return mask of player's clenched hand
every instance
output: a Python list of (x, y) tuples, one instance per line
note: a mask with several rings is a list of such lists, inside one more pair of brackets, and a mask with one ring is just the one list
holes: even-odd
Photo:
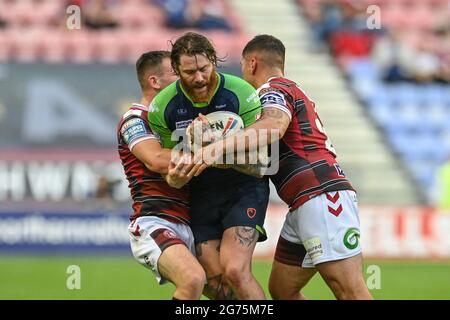
[(207, 117), (201, 113), (199, 113), (198, 117), (193, 121), (202, 121), (203, 123), (204, 124), (209, 125), (209, 121)]
[(180, 188), (190, 181), (199, 168), (203, 164), (199, 163), (195, 164), (191, 155), (186, 153), (185, 155), (171, 159), (169, 166), (168, 173), (165, 178), (166, 178), (167, 183), (171, 186), (175, 188)]
[(194, 162), (202, 164), (194, 175), (197, 176), (204, 170), (208, 167), (214, 166), (215, 167), (222, 168), (224, 169), (229, 167), (221, 163), (223, 159), (222, 143), (221, 139), (215, 143), (204, 146), (195, 152), (194, 157)]

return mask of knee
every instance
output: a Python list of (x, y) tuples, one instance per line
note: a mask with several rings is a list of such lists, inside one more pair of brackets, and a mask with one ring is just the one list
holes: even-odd
[(371, 300), (373, 299), (367, 288), (364, 284), (360, 284), (362, 285), (357, 285), (353, 286), (350, 288), (346, 288), (342, 294), (341, 298), (339, 299), (346, 300)]
[(251, 276), (251, 274), (250, 269), (240, 265), (234, 264), (229, 264), (225, 266), (224, 271), (224, 276), (227, 282), (231, 284), (233, 288), (239, 288), (245, 285), (248, 280)]
[(370, 299), (370, 294), (368, 294), (368, 291), (364, 284), (361, 284), (357, 282), (349, 283), (343, 283), (335, 279), (329, 279), (328, 283), (333, 292), (335, 296), (338, 300), (349, 300), (366, 299)]
[(344, 287), (341, 282), (337, 281), (339, 280), (335, 278), (329, 278), (327, 282), (328, 285), (332, 291), (336, 298), (336, 299), (341, 300), (345, 300), (346, 298), (347, 293)]
[(284, 297), (283, 293), (278, 284), (272, 281), (269, 281), (269, 285), (268, 286), (269, 292), (273, 300), (284, 300)]
[(299, 291), (301, 290), (297, 288), (286, 288), (280, 285), (274, 281), (269, 281), (269, 287), (268, 285), (269, 292), (273, 300), (302, 300), (306, 299)]
[(185, 273), (185, 276), (183, 276), (183, 282), (179, 284), (179, 289), (180, 289), (194, 295), (200, 296), (206, 283), (206, 277), (205, 273), (202, 268), (201, 270), (199, 267), (199, 270), (191, 271)]

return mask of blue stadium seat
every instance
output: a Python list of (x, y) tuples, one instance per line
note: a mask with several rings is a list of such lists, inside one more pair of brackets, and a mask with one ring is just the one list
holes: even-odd
[(425, 84), (427, 85), (423, 85), (417, 86), (416, 90), (418, 94), (420, 102), (426, 105), (441, 104), (445, 103), (445, 87), (441, 85), (433, 84)]
[(380, 77), (379, 73), (380, 73), (377, 67), (370, 59), (363, 58), (361, 59), (355, 59), (350, 62), (347, 69), (352, 79), (365, 79), (376, 80)]
[(352, 82), (352, 86), (355, 91), (360, 98), (365, 101), (375, 98), (380, 95), (379, 93), (380, 91), (378, 83), (378, 81), (372, 79), (366, 78), (354, 78), (350, 81)]
[(379, 126), (387, 130), (390, 130), (387, 128), (391, 128), (395, 127), (395, 118), (393, 117), (392, 106), (389, 102), (384, 99), (379, 99), (379, 100), (370, 104), (369, 112), (378, 125)]
[(444, 146), (437, 140), (435, 135), (415, 133), (416, 134), (406, 133), (395, 133), (397, 134), (388, 135), (388, 139), (393, 147), (401, 156), (410, 161), (423, 160), (429, 161), (431, 163), (440, 163), (447, 157), (448, 152)]
[(404, 125), (409, 127), (412, 131), (423, 131), (424, 127), (421, 114), (418, 112), (417, 113), (418, 107), (416, 104), (409, 102), (404, 102), (403, 104), (399, 103), (392, 109), (395, 110), (395, 115), (399, 122), (403, 123)]
[(450, 108), (450, 89), (448, 86), (443, 92), (443, 94), (444, 104), (447, 105), (448, 108)]
[(422, 107), (422, 110), (418, 110), (423, 118), (428, 127), (430, 131), (436, 134), (439, 134), (447, 130), (450, 130), (450, 109), (444, 104), (432, 104)]
[(383, 90), (383, 94), (379, 94), (379, 93), (381, 89), (378, 90), (368, 97), (367, 101), (367, 105), (371, 108), (382, 104), (390, 107), (394, 104), (393, 100), (391, 98), (390, 94), (386, 94)]
[(356, 91), (364, 101), (370, 104), (377, 103), (380, 101), (384, 101), (390, 104), (394, 104), (394, 99), (395, 95), (390, 85), (386, 85), (379, 81), (367, 80), (362, 81), (358, 80), (352, 81), (352, 85)]
[(394, 102), (402, 104), (409, 103), (417, 103), (419, 97), (417, 93), (416, 86), (411, 84), (396, 84), (390, 86), (390, 93)]
[(408, 159), (405, 159), (409, 169), (416, 180), (420, 182), (422, 186), (426, 188), (430, 187), (434, 182), (435, 176), (436, 166), (432, 164), (428, 161), (419, 160), (413, 161), (408, 161)]

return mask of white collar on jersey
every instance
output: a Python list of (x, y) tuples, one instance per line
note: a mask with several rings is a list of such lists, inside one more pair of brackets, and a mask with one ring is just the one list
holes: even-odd
[(270, 87), (270, 83), (269, 82), (274, 79), (279, 78), (285, 78), (283, 77), (273, 76), (275, 77), (270, 77), (267, 81), (256, 90), (256, 91), (259, 96), (259, 92), (263, 89), (268, 88)]
[(262, 89), (269, 88), (270, 86), (269, 82), (273, 79), (277, 78), (276, 77), (272, 77), (270, 78), (262, 85), (257, 89), (256, 90), (257, 94), (259, 95), (259, 94)]
[(132, 106), (133, 108), (138, 109), (143, 111), (147, 111), (149, 110), (148, 106), (142, 105), (144, 104), (137, 103), (133, 103)]

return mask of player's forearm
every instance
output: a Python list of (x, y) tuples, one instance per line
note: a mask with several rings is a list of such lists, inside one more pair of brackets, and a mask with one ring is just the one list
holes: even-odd
[(281, 139), (284, 133), (280, 129), (281, 124), (276, 119), (264, 117), (244, 130), (217, 143), (223, 142), (222, 149), (223, 153), (238, 152), (243, 152), (251, 150), (255, 150), (259, 147), (263, 147), (271, 144)]
[(170, 163), (171, 157), (171, 150), (167, 149), (163, 149), (154, 153), (153, 153), (149, 159), (144, 160), (144, 163), (148, 169), (154, 172), (159, 173), (165, 175), (168, 173), (168, 168)]
[(217, 164), (234, 164), (236, 159), (241, 159), (236, 163), (243, 164), (248, 164), (253, 165), (262, 162), (258, 160), (263, 159), (262, 163), (265, 163), (267, 159), (267, 148), (268, 144), (273, 143), (281, 137), (278, 129), (271, 125), (267, 125), (272, 121), (268, 120), (260, 123), (256, 123), (244, 130), (234, 135), (218, 141), (205, 147), (201, 153), (202, 161), (208, 165)]

